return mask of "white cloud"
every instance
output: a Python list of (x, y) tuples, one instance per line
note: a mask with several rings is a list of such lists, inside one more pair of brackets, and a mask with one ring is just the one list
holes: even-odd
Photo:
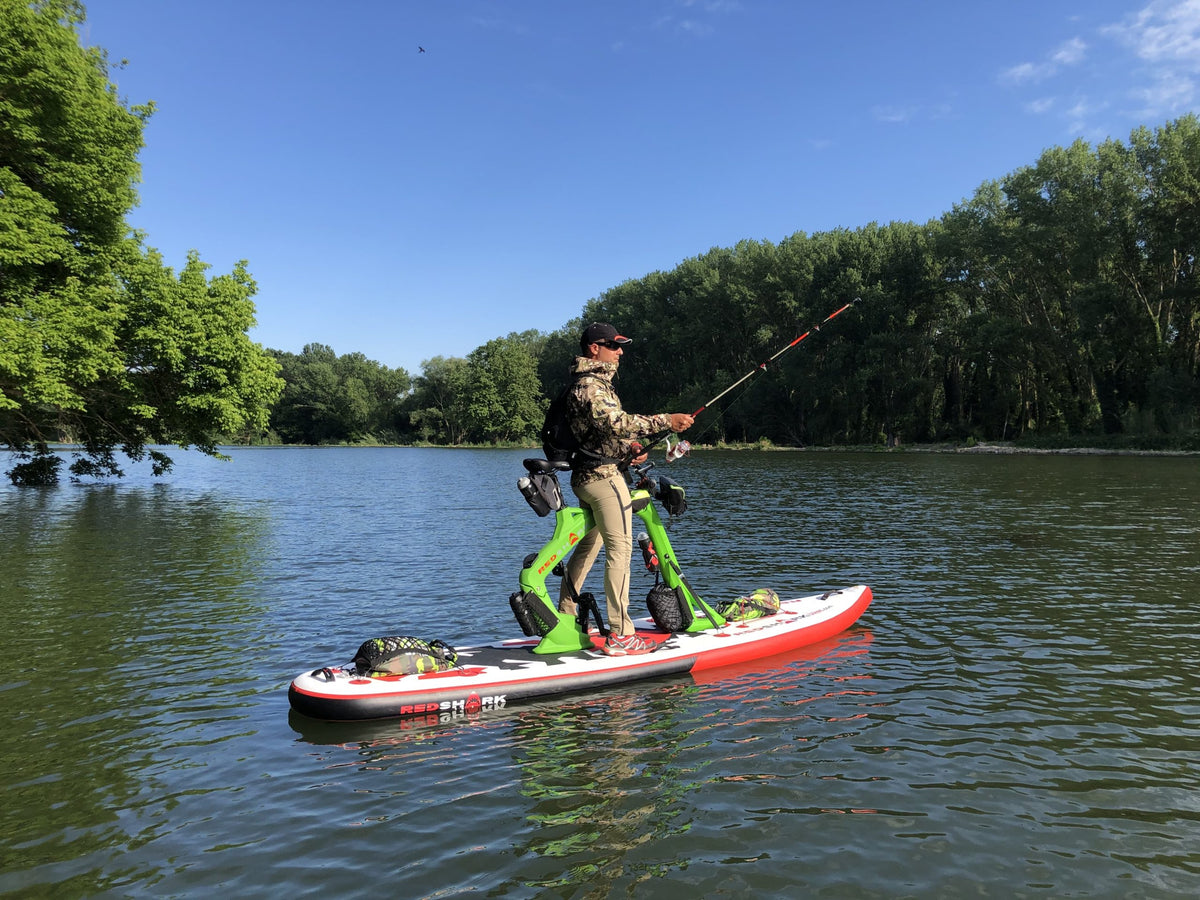
[(714, 32), (714, 27), (709, 24), (690, 19), (684, 19), (679, 22), (676, 27), (681, 31), (699, 37), (706, 36)]
[(1045, 68), (1029, 63), (1023, 63), (1008, 69), (1001, 73), (1001, 81), (1008, 83), (1018, 84), (1040, 80), (1039, 71)]
[(678, 18), (669, 13), (656, 19), (653, 28), (670, 27), (677, 31), (696, 37), (706, 37), (716, 31), (716, 27), (704, 18), (741, 11), (741, 4), (735, 0), (676, 0), (676, 5), (689, 11), (690, 17)]
[(1087, 44), (1077, 36), (1065, 42), (1050, 54), (1047, 60), (1040, 62), (1025, 62), (1011, 67), (1002, 72), (1000, 78), (1002, 82), (1013, 84), (1036, 83), (1054, 76), (1063, 67), (1077, 65), (1086, 57)]
[(1080, 63), (1084, 58), (1087, 47), (1086, 43), (1079, 38), (1073, 38), (1065, 43), (1051, 55), (1052, 62), (1058, 65), (1074, 65)]
[(1154, 0), (1139, 11), (1127, 17), (1121, 22), (1102, 29), (1101, 33), (1129, 47), (1137, 57), (1152, 67), (1143, 73), (1147, 80), (1131, 88), (1129, 94), (1140, 107), (1136, 114), (1145, 119), (1175, 115), (1193, 108), (1197, 98), (1197, 86), (1193, 76), (1200, 71), (1200, 0)]
[(714, 13), (721, 13), (737, 11), (741, 9), (741, 4), (735, 0), (679, 0), (679, 6), (688, 7), (698, 6), (707, 12)]
[[(1022, 109), (1031, 116), (1052, 114), (1061, 119), (1072, 135), (1097, 133), (1103, 113), (1119, 107), (1123, 116), (1135, 116), (1143, 122), (1182, 114), (1200, 104), (1200, 0), (1140, 0), (1132, 12), (1119, 21), (1061, 43), (1042, 58), (1025, 61), (1000, 72), (999, 81), (1012, 88), (1028, 88), (1041, 84), (1040, 97), (1025, 96)], [(1054, 78), (1057, 86), (1072, 66), (1080, 72), (1078, 83), (1055, 94), (1044, 84)], [(1081, 65), (1092, 58), (1096, 65)]]
[(910, 121), (916, 113), (915, 107), (893, 106), (877, 106), (872, 108), (871, 113), (875, 119), (882, 122), (895, 124)]
[(1192, 107), (1196, 96), (1196, 85), (1192, 78), (1182, 74), (1161, 74), (1150, 86), (1137, 89), (1132, 93), (1144, 104), (1142, 112), (1147, 118)]
[(1067, 131), (1074, 136), (1082, 136), (1097, 137), (1101, 136), (1095, 127), (1091, 123), (1096, 116), (1108, 108), (1108, 102), (1092, 103), (1085, 97), (1076, 101), (1074, 105), (1065, 112)]
[(1151, 63), (1181, 63), (1200, 69), (1200, 0), (1156, 0), (1122, 22), (1104, 29), (1104, 33), (1132, 46), (1138, 56)]
[(877, 105), (871, 108), (870, 114), (876, 121), (888, 124), (904, 124), (915, 120), (924, 121), (937, 121), (946, 119), (954, 115), (954, 108), (952, 103), (945, 101), (940, 103), (918, 104), (909, 104)]

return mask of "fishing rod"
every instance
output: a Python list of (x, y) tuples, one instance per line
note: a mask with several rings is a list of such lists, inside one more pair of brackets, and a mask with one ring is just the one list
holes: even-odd
[[(774, 362), (786, 352), (804, 341), (814, 332), (819, 332), (822, 327), (862, 299), (856, 298), (831, 313), (819, 323), (812, 326), (767, 359), (756, 366), (735, 382), (708, 401), (691, 414), (694, 419), (758, 372), (765, 371), (768, 365)], [(671, 462), (687, 454), (690, 450), (690, 442), (682, 439), (672, 446), (669, 440), (670, 431), (666, 431), (655, 436), (654, 440), (640, 452), (647, 452), (665, 439), (667, 440), (667, 461)]]
[(777, 352), (751, 370), (727, 388), (718, 394), (691, 414), (693, 419), (758, 372), (766, 370), (768, 364), (772, 363), (793, 347), (799, 344), (809, 337), (813, 332), (820, 331), (821, 327), (842, 313), (861, 298), (856, 298), (830, 314), (820, 323), (811, 327)]

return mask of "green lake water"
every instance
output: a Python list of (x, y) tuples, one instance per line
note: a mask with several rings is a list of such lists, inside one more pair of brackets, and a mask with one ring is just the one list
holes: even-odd
[[(724, 600), (763, 585), (792, 596), (864, 582), (876, 598), (858, 625), (830, 642), (740, 669), (657, 680), (438, 722), (327, 725), (290, 714), (286, 686), (300, 670), (347, 661), (364, 638), (403, 633), (466, 645), (520, 634), (508, 606), (522, 558), (549, 537), (553, 522), (535, 517), (515, 488), (524, 452), (411, 449), (233, 449), (231, 463), (180, 453), (176, 472), (158, 483), (136, 466), (123, 482), (0, 491), (0, 703), (0, 895), (19, 897), (443, 897), (1192, 897), (1200, 894), (1200, 458), (1176, 457), (697, 451), (668, 470), (687, 490), (689, 509), (671, 531), (690, 583), (709, 600)], [(639, 568), (632, 583), (636, 614), (652, 581)], [(602, 593), (598, 568), (587, 588)]]

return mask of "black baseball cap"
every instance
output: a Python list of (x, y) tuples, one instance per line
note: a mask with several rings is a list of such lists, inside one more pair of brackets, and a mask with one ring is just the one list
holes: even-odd
[(593, 323), (584, 330), (580, 341), (581, 347), (585, 349), (592, 343), (600, 343), (611, 342), (621, 345), (629, 344), (633, 340), (618, 333), (613, 325), (606, 323)]

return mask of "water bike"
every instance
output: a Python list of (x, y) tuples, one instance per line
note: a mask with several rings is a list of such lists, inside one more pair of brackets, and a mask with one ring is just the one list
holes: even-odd
[(668, 476), (654, 474), (652, 462), (628, 466), (633, 510), (645, 529), (637, 538), (646, 568), (656, 576), (646, 600), (650, 617), (635, 619), (638, 636), (654, 645), (653, 653), (611, 658), (600, 650), (608, 632), (593, 594), (575, 592), (576, 614), (561, 612), (546, 585), (550, 575), (561, 576), (567, 555), (595, 525), (589, 509), (566, 505), (558, 478), (571, 464), (527, 458), (517, 487), (538, 516), (554, 514), (555, 532), (541, 549), (525, 557), (509, 603), (524, 637), (456, 649), (440, 640), (397, 635), (366, 640), (350, 660), (305, 671), (291, 682), (288, 699), (294, 712), (317, 720), (346, 721), (397, 718), (439, 722), (503, 708), (551, 695), (586, 691), (652, 677), (699, 672), (771, 657), (829, 639), (854, 625), (873, 599), (869, 586), (859, 585), (784, 601), (773, 590), (761, 588), (719, 604), (706, 602), (685, 578), (658, 507), (672, 520), (686, 512), (685, 489)]

